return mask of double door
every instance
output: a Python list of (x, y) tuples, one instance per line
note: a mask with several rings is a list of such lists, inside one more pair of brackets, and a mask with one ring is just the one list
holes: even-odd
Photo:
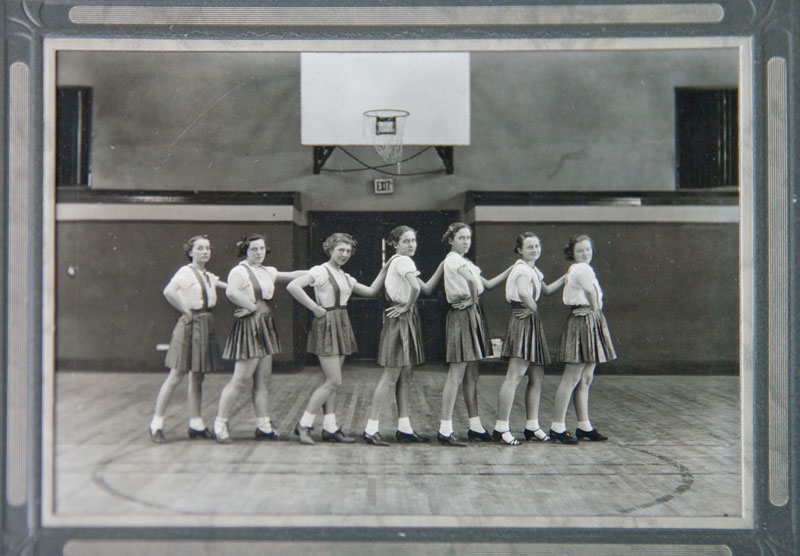
[[(358, 243), (354, 253), (343, 270), (365, 285), (370, 285), (379, 271), (384, 261), (394, 254), (394, 248), (385, 243), (390, 231), (397, 226), (406, 224), (417, 231), (417, 250), (414, 259), (422, 280), (426, 282), (450, 249), (441, 242), (441, 237), (448, 225), (458, 219), (458, 211), (422, 211), (418, 212), (310, 212), (310, 265), (320, 264), (328, 259), (321, 247), (326, 237), (336, 232), (350, 233)], [(355, 333), (359, 351), (352, 359), (367, 361), (376, 359), (384, 309), (388, 306), (383, 291), (376, 299), (351, 298), (348, 304), (348, 311)], [(444, 331), (447, 308), (441, 281), (430, 297), (421, 294), (417, 303), (421, 317), (426, 356), (429, 361), (444, 361), (445, 339)]]

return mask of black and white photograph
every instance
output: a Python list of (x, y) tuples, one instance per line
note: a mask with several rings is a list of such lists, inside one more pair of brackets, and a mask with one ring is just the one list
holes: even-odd
[[(765, 56), (752, 31), (616, 33), (591, 29), (604, 18), (601, 5), (541, 13), (533, 6), (476, 12), (403, 8), (415, 17), (434, 18), (409, 35), (387, 33), (389, 12), (316, 6), (321, 21), (303, 33), (302, 10), (180, 8), (74, 6), (33, 22), (60, 30), (39, 35), (40, 68), (9, 62), (9, 268), (30, 249), (39, 256), (8, 276), (6, 498), (3, 515), (15, 531), (43, 529), (35, 554), (160, 554), (170, 548), (248, 554), (301, 553), (503, 553), (696, 554), (794, 553), (785, 533), (756, 533), (764, 524), (785, 525), (792, 498), (791, 389), (788, 309), (794, 286), (787, 269), (791, 178), (787, 166), (786, 60)], [(438, 16), (463, 30), (477, 16), (495, 20), (507, 33), (444, 32)], [(527, 33), (512, 20), (545, 15), (564, 22), (554, 33)], [(690, 4), (705, 29), (740, 6)], [(286, 19), (284, 34), (259, 36), (247, 17)], [(40, 95), (41, 113), (29, 127), (22, 117), (25, 95)], [(325, 17), (358, 20), (350, 37)], [(210, 30), (181, 37), (163, 24)], [(20, 534), (3, 543), (25, 554)]]

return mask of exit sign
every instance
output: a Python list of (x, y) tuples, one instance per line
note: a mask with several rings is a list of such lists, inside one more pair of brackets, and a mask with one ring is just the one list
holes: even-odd
[(393, 194), (393, 180), (390, 178), (380, 178), (378, 179), (374, 179), (374, 194)]

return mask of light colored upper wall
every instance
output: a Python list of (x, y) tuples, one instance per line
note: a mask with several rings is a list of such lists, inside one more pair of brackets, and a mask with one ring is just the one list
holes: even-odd
[[(372, 179), (381, 175), (374, 171), (312, 174), (312, 148), (300, 146), (300, 55), (295, 53), (61, 52), (58, 57), (58, 84), (92, 86), (94, 98), (92, 160), (92, 187), (108, 189), (263, 191), (301, 191), (304, 210), (370, 210), (461, 209), (464, 191), (674, 190), (674, 87), (736, 87), (738, 80), (738, 56), (734, 49), (652, 51), (489, 52), (471, 53), (471, 146), (455, 148), (455, 175), (431, 174), (395, 178), (395, 195), (382, 197), (372, 196)], [(430, 150), (402, 166), (402, 172), (421, 172), (442, 167), (438, 156)], [(339, 148), (324, 166), (329, 170), (359, 167)], [(347, 149), (372, 165), (379, 161), (368, 146)], [(407, 156), (419, 150), (409, 146)]]

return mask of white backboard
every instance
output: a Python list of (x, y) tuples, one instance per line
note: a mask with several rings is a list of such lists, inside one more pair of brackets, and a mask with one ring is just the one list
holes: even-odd
[(365, 133), (363, 111), (375, 109), (402, 109), (411, 113), (406, 121), (403, 143), (409, 145), (468, 145), (470, 141), (470, 65), (469, 53), (301, 53), (301, 144), (306, 145), (372, 145), (371, 139)]

